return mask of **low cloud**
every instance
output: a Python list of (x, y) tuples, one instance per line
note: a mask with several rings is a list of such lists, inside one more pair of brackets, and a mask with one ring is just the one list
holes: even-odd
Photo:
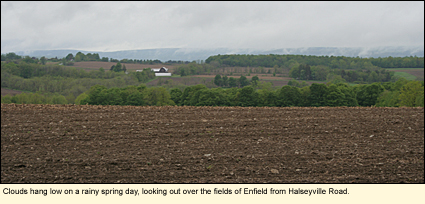
[(160, 48), (235, 48), (270, 49), (308, 47), (364, 47), (387, 46), (424, 46), (424, 2), (406, 2), (401, 2), (1, 2), (1, 52), (56, 49), (75, 49), (101, 51)]

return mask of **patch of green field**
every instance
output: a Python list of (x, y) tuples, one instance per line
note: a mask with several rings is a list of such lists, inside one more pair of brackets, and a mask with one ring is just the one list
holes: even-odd
[(404, 72), (394, 72), (394, 76), (398, 77), (402, 77), (408, 80), (415, 80), (417, 77), (411, 74)]
[(159, 78), (157, 77), (156, 77), (152, 79), (147, 80), (149, 81), (144, 82), (142, 83), (146, 84), (155, 80)]
[(392, 71), (420, 71), (425, 69), (423, 68), (388, 68), (385, 70)]
[(263, 79), (260, 77), (259, 76), (259, 80), (270, 81), (289, 81), (293, 79)]
[(311, 80), (303, 80), (301, 81), (300, 79), (301, 82), (304, 81), (314, 83), (327, 83), (327, 81), (323, 81)]
[(27, 93), (35, 93), (33, 92), (24, 90), (14, 89), (6, 87), (2, 87), (0, 88), (7, 89), (17, 91), (19, 91)]

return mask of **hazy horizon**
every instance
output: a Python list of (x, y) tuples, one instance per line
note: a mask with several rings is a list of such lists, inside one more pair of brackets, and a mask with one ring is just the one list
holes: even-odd
[(179, 48), (142, 49), (140, 50), (125, 50), (119, 51), (101, 52), (86, 50), (73, 50), (69, 49), (61, 50), (50, 50), (20, 51), (14, 53), (23, 56), (55, 58), (54, 57), (62, 58), (66, 56), (70, 53), (76, 55), (77, 52), (81, 52), (85, 54), (90, 53), (97, 53), (101, 58), (104, 57), (112, 58), (120, 60), (123, 59), (158, 59), (162, 61), (175, 60), (189, 61), (198, 60), (204, 60), (211, 56), (221, 54), (221, 55), (230, 54), (247, 54), (249, 55), (270, 54), (283, 55), (281, 54), (296, 55), (334, 56), (357, 57), (404, 57), (413, 56), (424, 57), (424, 47), (397, 47), (363, 48), (355, 48), (315, 47), (311, 47), (309, 48), (286, 48), (271, 50), (239, 49), (218, 48), (214, 49)]
[(37, 50), (83, 50), (99, 52), (169, 48), (192, 49), (239, 49), (268, 50), (288, 48), (323, 47), (355, 47), (368, 48), (398, 46), (424, 46), (424, 2), (266, 2), (262, 1), (256, 2), (29, 2), (1, 1), (1, 53)]

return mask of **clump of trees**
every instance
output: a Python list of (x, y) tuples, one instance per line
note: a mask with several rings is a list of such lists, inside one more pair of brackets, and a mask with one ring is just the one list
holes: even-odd
[(416, 106), (424, 107), (424, 81), (409, 81), (403, 78), (402, 78), (394, 83), (389, 82), (387, 83), (383, 83), (381, 88), (376, 88), (384, 91), (380, 91), (379, 96), (376, 101), (376, 106), (381, 107), (399, 107), (403, 106), (412, 107), (418, 107)]
[(1, 54), (1, 61), (10, 61), (22, 59), (22, 56), (20, 56), (14, 53), (15, 52), (11, 52), (6, 54)]
[(220, 87), (230, 87), (228, 88), (237, 87), (244, 87), (250, 85), (257, 86), (258, 84), (259, 79), (258, 76), (253, 76), (250, 82), (245, 76), (241, 76), (240, 78), (236, 79), (236, 78), (224, 76), (222, 77), (218, 73), (214, 79), (214, 84)]
[[(81, 52), (78, 52), (75, 56), (75, 62), (86, 61), (100, 61), (100, 58), (98, 53), (89, 53), (85, 54)], [(69, 55), (66, 57), (68, 60), (68, 56), (70, 56), (71, 55), (70, 59), (72, 59), (72, 55), (73, 54), (67, 54)]]
[(58, 94), (51, 94), (31, 93), (22, 93), (14, 96), (8, 95), (2, 96), (1, 99), (1, 103), (7, 103), (26, 104), (68, 104), (68, 100), (63, 96)]
[(288, 84), (290, 86), (294, 86), (300, 88), (304, 87), (309, 86), (307, 82), (304, 81), (300, 82), (294, 79), (293, 79), (289, 81)]
[(125, 65), (122, 65), (119, 61), (116, 65), (112, 65), (110, 69), (110, 71), (119, 72), (123, 71), (124, 72), (128, 71), (127, 70)]
[(304, 80), (312, 80), (314, 79), (312, 73), (311, 67), (307, 64), (308, 65), (303, 64), (299, 64), (301, 65), (295, 66), (290, 70), (290, 77), (297, 79)]
[(320, 65), (310, 67), (309, 65), (299, 64), (292, 67), (289, 73), (289, 76), (295, 79), (300, 80), (312, 80), (337, 82), (363, 83), (383, 82), (387, 82), (392, 80), (395, 72), (388, 71), (384, 69), (376, 67), (370, 68), (363, 70), (351, 70), (335, 69), (331, 69), (327, 66)]
[[(391, 106), (419, 106), (423, 107), (423, 93), (424, 87), (423, 82), (413, 81), (407, 81), (403, 79), (396, 82), (388, 82), (384, 84), (378, 83), (349, 86), (344, 83), (332, 84), (334, 83), (320, 84), (314, 83), (310, 86), (306, 86), (302, 88), (288, 85), (276, 90), (272, 90), (269, 86), (262, 86), (256, 89), (251, 85), (241, 88), (226, 88), (228, 89), (216, 88), (209, 89), (204, 85), (197, 85), (187, 87), (182, 91), (176, 88), (170, 91), (172, 100), (178, 105), (205, 106), (266, 106), (289, 107), (295, 106), (312, 107), (331, 106), (329, 107), (344, 106), (385, 106), (389, 104), (387, 101), (397, 101)], [(388, 95), (388, 89), (395, 92)]]
[(217, 68), (212, 65), (208, 64), (199, 64), (195, 62), (190, 62), (192, 63), (184, 64), (179, 66), (174, 70), (173, 74), (178, 75), (184, 76), (193, 75), (208, 74), (212, 73)]
[(79, 100), (79, 104), (100, 105), (127, 105), (140, 106), (147, 105), (154, 106), (175, 105), (174, 101), (172, 101), (170, 95), (165, 88), (161, 87), (154, 87), (148, 88), (143, 84), (137, 86), (130, 86), (123, 88), (109, 88), (109, 89), (104, 86), (98, 85), (91, 87), (89, 91)]

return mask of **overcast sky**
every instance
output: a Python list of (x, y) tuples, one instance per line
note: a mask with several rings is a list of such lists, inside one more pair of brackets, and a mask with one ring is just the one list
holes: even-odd
[(424, 2), (314, 2), (149, 2), (5, 2), (1, 1), (1, 53), (34, 50), (69, 49), (92, 51), (110, 51), (161, 48), (239, 48), (268, 49), (310, 47), (366, 47), (389, 46), (424, 46)]

